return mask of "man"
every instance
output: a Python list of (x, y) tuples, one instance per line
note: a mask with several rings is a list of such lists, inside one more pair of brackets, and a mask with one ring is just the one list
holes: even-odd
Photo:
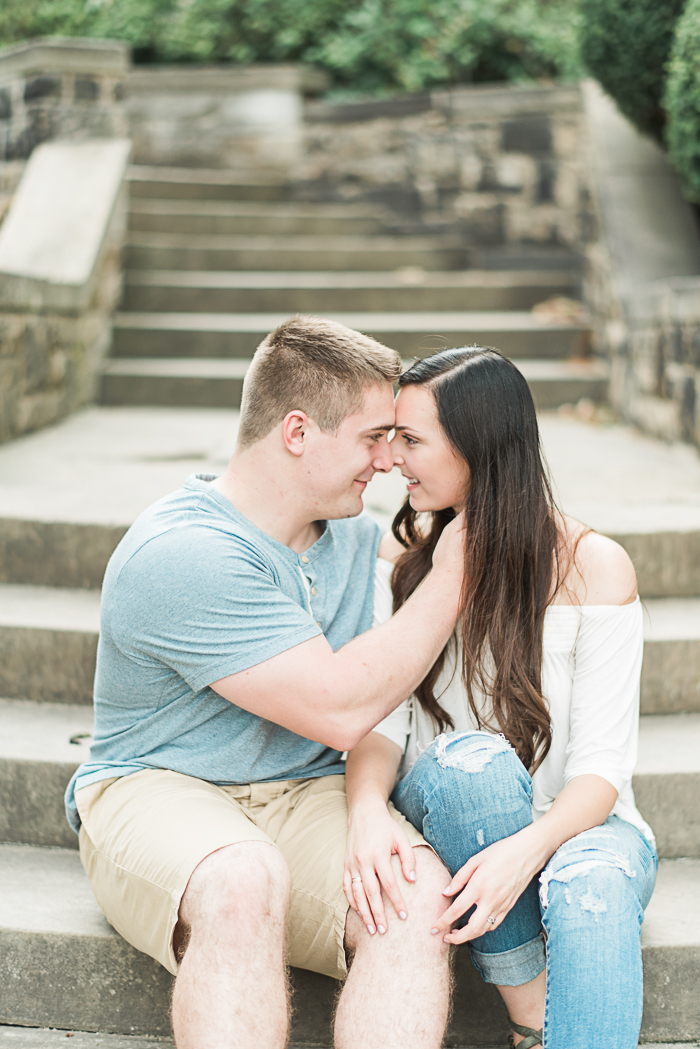
[(294, 317), (262, 341), (245, 380), (237, 447), (222, 477), (194, 478), (143, 513), (116, 549), (105, 575), (95, 690), (96, 726), (90, 760), (78, 770), (66, 794), (70, 820), (80, 832), (81, 858), (106, 917), (124, 937), (176, 974), (172, 1022), (178, 1049), (282, 1049), (289, 1033), (285, 962), (343, 978), (351, 955), (352, 968), (339, 1004), (334, 1035), (339, 1048), (440, 1046), (448, 1012), (448, 949), (429, 931), (447, 904), (441, 893), (450, 877), (420, 836), (396, 811), (414, 846), (415, 884), (406, 883), (407, 917), (369, 935), (355, 912), (347, 909), (342, 883), (347, 817), (341, 752), (351, 749), (418, 684), (448, 639), (456, 620), (461, 580), (459, 535), (451, 525), (439, 542), (431, 575), (391, 621), (372, 631), (373, 577), (380, 530), (362, 511), (362, 492), (375, 472), (393, 467), (387, 438), (394, 421), (392, 386), (401, 366), (397, 353), (341, 325), (310, 317)]

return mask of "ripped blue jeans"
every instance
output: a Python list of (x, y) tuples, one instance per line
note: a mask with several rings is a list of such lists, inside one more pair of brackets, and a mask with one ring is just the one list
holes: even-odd
[[(543, 1049), (637, 1049), (644, 1000), (640, 933), (644, 910), (653, 892), (658, 862), (654, 848), (634, 826), (612, 815), (602, 826), (589, 830), (562, 844), (538, 878), (533, 879), (500, 926), (470, 943), (472, 960), (486, 982), (515, 987), (534, 979), (547, 966), (547, 983)], [(479, 731), (441, 735), (420, 757), (414, 767), (395, 788), (391, 801), (423, 834), (453, 874), (474, 854), (532, 823), (532, 783), (528, 773), (505, 738)]]

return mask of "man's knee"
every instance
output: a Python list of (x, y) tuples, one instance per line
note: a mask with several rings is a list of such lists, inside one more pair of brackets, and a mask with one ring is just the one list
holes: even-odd
[(443, 895), (443, 891), (449, 883), (451, 879), (450, 873), (438, 856), (428, 846), (416, 846), (414, 850), (416, 865), (416, 882), (411, 887), (413, 891), (411, 905), (414, 912), (420, 912), (431, 918), (441, 915), (449, 905), (451, 901)]
[(399, 920), (387, 895), (383, 893), (384, 908), (388, 921), (388, 931), (386, 936), (369, 936), (361, 918), (353, 911), (349, 909), (346, 921), (346, 946), (351, 954), (362, 948), (372, 949), (371, 943), (387, 940), (403, 951), (402, 945), (409, 940), (418, 946), (422, 943), (426, 950), (440, 952), (443, 946), (441, 938), (430, 936), (430, 930), (436, 921), (444, 912), (452, 901), (443, 895), (443, 891), (450, 882), (450, 873), (437, 856), (428, 846), (416, 846), (414, 850), (416, 869), (416, 881), (412, 884), (405, 879), (397, 856), (391, 856), (394, 874), (407, 907), (408, 916), (405, 921)]
[(190, 879), (180, 907), (180, 919), (187, 927), (205, 923), (222, 926), (232, 922), (239, 930), (248, 926), (284, 922), (288, 908), (291, 883), (288, 867), (280, 852), (271, 844), (253, 841), (228, 846), (209, 855), (197, 866)]

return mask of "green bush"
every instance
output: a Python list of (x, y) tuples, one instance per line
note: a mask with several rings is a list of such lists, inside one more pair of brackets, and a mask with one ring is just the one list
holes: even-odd
[(338, 86), (361, 92), (419, 90), (438, 84), (474, 81), (569, 77), (579, 75), (576, 0), (0, 0), (0, 44), (47, 34), (101, 36), (127, 40), (134, 47), (136, 60), (214, 62), (297, 61), (327, 68)]
[(700, 0), (688, 0), (687, 6), (678, 24), (670, 62), (665, 98), (668, 121), (666, 137), (670, 156), (684, 183), (686, 194), (691, 200), (700, 203)]
[(297, 60), (323, 67), (333, 74), (336, 84), (351, 86), (357, 91), (418, 90), (441, 83), (492, 80), (517, 80), (558, 76), (575, 76), (579, 71), (572, 4), (565, 2), (538, 3), (534, 0), (354, 0), (306, 0), (192, 0), (173, 23), (164, 50), (168, 57), (243, 61), (262, 60)]
[(671, 50), (676, 24), (686, 0), (581, 0), (581, 53), (584, 64), (616, 102), (620, 110), (643, 132), (662, 142), (665, 116), (662, 104), (667, 63)]

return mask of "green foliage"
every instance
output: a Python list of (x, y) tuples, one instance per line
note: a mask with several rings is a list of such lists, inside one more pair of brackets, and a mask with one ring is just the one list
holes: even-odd
[(153, 61), (250, 62), (294, 61), (317, 65), (331, 72), (337, 85), (363, 92), (417, 90), (444, 83), (577, 76), (581, 70), (578, 58), (576, 0), (0, 0), (0, 44), (48, 34), (100, 36), (126, 40), (134, 46), (136, 59)]
[(339, 85), (351, 85), (358, 91), (395, 90), (419, 90), (436, 84), (474, 80), (510, 80), (576, 75), (578, 69), (572, 4), (525, 0), (354, 0), (242, 0), (191, 0), (173, 24), (164, 49), (169, 57), (242, 61), (261, 60), (296, 60), (328, 68)]
[(580, 0), (582, 60), (591, 73), (615, 100), (620, 110), (642, 131), (662, 142), (665, 115), (662, 103), (667, 63), (671, 50), (676, 23), (686, 0)]
[(700, 0), (688, 0), (687, 6), (678, 24), (670, 62), (665, 98), (668, 121), (666, 137), (670, 156), (684, 183), (686, 194), (691, 200), (700, 203)]

